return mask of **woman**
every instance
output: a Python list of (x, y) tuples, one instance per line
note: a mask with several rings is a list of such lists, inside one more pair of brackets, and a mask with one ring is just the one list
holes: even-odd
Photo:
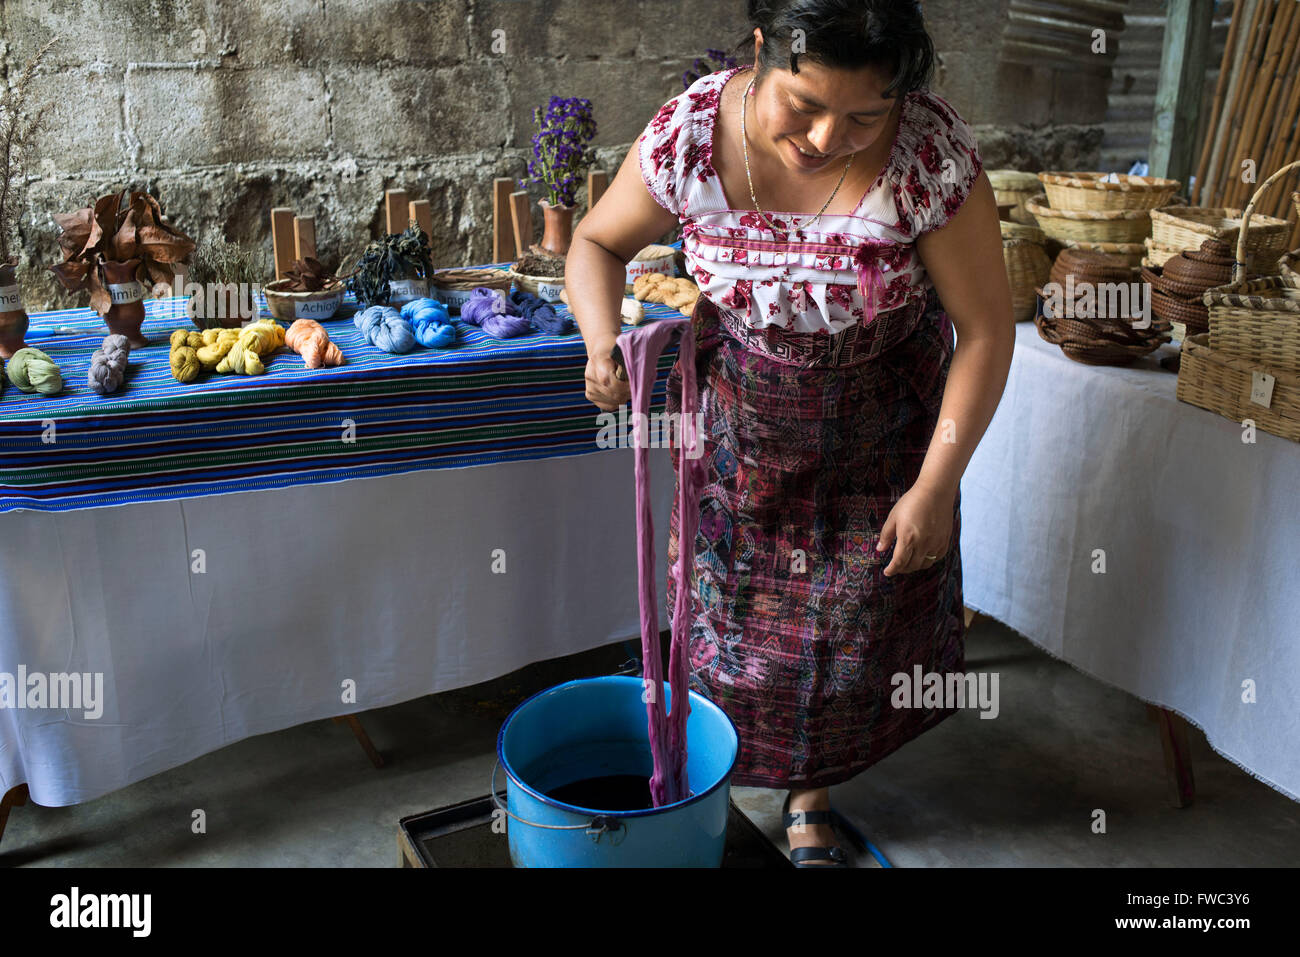
[[(694, 550), (691, 686), (722, 706), (740, 729), (741, 747), (733, 784), (790, 789), (786, 822), (795, 863), (844, 864), (827, 816), (830, 786), (848, 780), (954, 712), (954, 708), (893, 707), (895, 674), (960, 672), (964, 666), (959, 520), (959, 480), (1001, 397), (1012, 353), (1013, 322), (994, 197), (969, 127), (943, 99), (927, 91), (934, 51), (917, 6), (889, 0), (749, 0), (755, 64), (705, 76), (661, 108), (628, 154), (607, 194), (577, 227), (567, 266), (572, 307), (588, 349), (587, 397), (604, 411), (629, 400), (628, 384), (609, 357), (617, 335), (626, 261), (680, 222), (691, 274), (702, 290), (693, 318), (708, 468)], [(677, 411), (680, 368), (669, 381), (669, 411)], [(676, 561), (678, 517), (674, 504), (668, 560)]]

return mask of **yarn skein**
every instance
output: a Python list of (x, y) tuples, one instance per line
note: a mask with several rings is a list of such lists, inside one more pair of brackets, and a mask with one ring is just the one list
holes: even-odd
[(203, 365), (198, 357), (198, 351), (204, 344), (203, 336), (200, 332), (177, 329), (172, 332), (170, 338), (169, 365), (173, 376), (178, 382), (187, 383), (194, 382), (203, 369)]
[(552, 304), (540, 297), (524, 290), (514, 289), (510, 295), (510, 302), (518, 313), (530, 321), (532, 328), (539, 332), (550, 335), (563, 335), (573, 332), (575, 327), (573, 316), (561, 316), (557, 314)]
[(9, 361), (6, 370), (9, 380), (22, 391), (30, 393), (36, 392), (46, 396), (58, 393), (63, 387), (62, 373), (52, 359), (42, 351), (29, 347), (25, 347), (16, 351)]
[(477, 287), (471, 291), (471, 298), (461, 307), (461, 320), (480, 327), (489, 335), (499, 339), (511, 338), (528, 334), (533, 329), (529, 320), (511, 312), (512, 306), (503, 290), (484, 287)]
[(88, 383), (95, 392), (102, 395), (111, 394), (121, 387), (124, 380), (127, 367), (130, 348), (129, 342), (125, 336), (120, 334), (113, 334), (105, 338), (101, 347), (92, 354), (91, 365), (88, 374)]
[(401, 316), (409, 321), (417, 340), (426, 347), (435, 348), (447, 348), (457, 340), (457, 332), (446, 306), (437, 300), (430, 298), (421, 298), (406, 303), (400, 311)]
[(342, 366), (346, 361), (337, 345), (332, 342), (323, 326), (315, 320), (300, 318), (291, 325), (285, 335), (286, 345), (303, 357), (306, 368), (315, 369), (325, 366)]
[(285, 344), (285, 328), (271, 320), (260, 320), (241, 327), (237, 340), (215, 369), (219, 373), (232, 373), (250, 375), (261, 375), (266, 371), (261, 357), (269, 355)]
[(414, 347), (416, 340), (410, 323), (402, 318), (398, 310), (389, 306), (373, 305), (354, 315), (354, 325), (361, 330), (371, 344), (383, 351), (393, 354), (407, 353)]

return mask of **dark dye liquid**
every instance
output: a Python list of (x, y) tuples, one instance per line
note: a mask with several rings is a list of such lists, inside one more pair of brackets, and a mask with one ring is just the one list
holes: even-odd
[(548, 796), (556, 800), (580, 807), (605, 811), (621, 811), (651, 809), (654, 805), (649, 786), (649, 775), (611, 775), (580, 780), (548, 791)]

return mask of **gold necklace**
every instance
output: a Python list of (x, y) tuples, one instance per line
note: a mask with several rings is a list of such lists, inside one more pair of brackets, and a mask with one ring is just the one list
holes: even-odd
[[(754, 83), (752, 79), (742, 99), (742, 147), (750, 194), (756, 210), (772, 231), (779, 231), (759, 206), (752, 183), (747, 146), (746, 123), (747, 104)], [(851, 154), (838, 183), (831, 195), (818, 213), (812, 218), (799, 229), (810, 227), (817, 221), (836, 195), (846, 176), (855, 154)]]

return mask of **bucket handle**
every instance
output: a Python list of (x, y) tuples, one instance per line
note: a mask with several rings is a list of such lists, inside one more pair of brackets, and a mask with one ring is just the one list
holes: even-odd
[(597, 844), (603, 834), (616, 832), (624, 828), (623, 822), (617, 818), (609, 815), (596, 815), (587, 824), (567, 825), (544, 824), (523, 819), (514, 814), (505, 806), (500, 803), (495, 785), (496, 773), (501, 761), (498, 756), (492, 771), (490, 796), (493, 804), (510, 818), (526, 825), (538, 828), (572, 830), (584, 829)]

